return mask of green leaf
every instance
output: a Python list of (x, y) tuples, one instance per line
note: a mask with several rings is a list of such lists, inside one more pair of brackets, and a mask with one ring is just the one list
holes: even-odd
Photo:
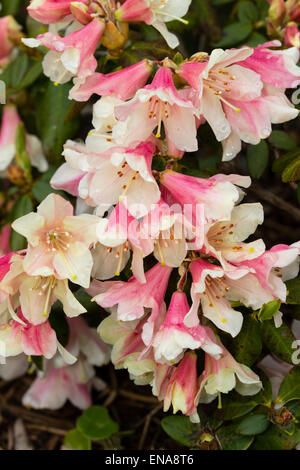
[(49, 81), (45, 91), (37, 107), (37, 124), (45, 152), (50, 156), (51, 163), (61, 163), (61, 154), (63, 145), (68, 138), (72, 138), (78, 130), (78, 119), (67, 120), (67, 117), (72, 107), (72, 101), (68, 100), (69, 91), (72, 85), (68, 84), (60, 85), (56, 87), (53, 83)]
[(64, 197), (65, 195), (63, 191), (55, 190), (52, 188), (48, 182), (40, 180), (38, 180), (33, 184), (32, 188), (32, 192), (35, 198), (38, 202), (42, 202), (49, 194), (54, 193), (58, 194)]
[(1, 3), (2, 5), (1, 16), (11, 15), (15, 15), (18, 11), (21, 5), (23, 0), (2, 0)]
[(77, 427), (84, 436), (92, 440), (99, 440), (106, 439), (110, 437), (119, 430), (118, 424), (111, 419), (108, 412), (106, 408), (102, 406), (92, 406), (85, 410), (82, 414), (77, 420)]
[(22, 80), (18, 83), (17, 88), (16, 86), (17, 90), (18, 91), (24, 88), (28, 87), (33, 84), (42, 73), (43, 72), (42, 63), (41, 61), (31, 61), (30, 64), (29, 68), (22, 78)]
[(242, 435), (246, 436), (257, 435), (262, 433), (265, 432), (269, 425), (270, 424), (268, 419), (267, 414), (258, 413), (246, 417), (240, 422), (236, 430), (236, 432)]
[(259, 20), (258, 19), (258, 11), (256, 6), (253, 2), (246, 0), (248, 1), (243, 1), (238, 3), (238, 17), (240, 22), (243, 23), (254, 23)]
[(299, 157), (289, 164), (285, 169), (282, 174), (282, 181), (285, 182), (296, 182), (300, 180), (300, 155)]
[(280, 387), (277, 399), (276, 398), (276, 403), (286, 403), (292, 400), (300, 399), (300, 368), (295, 367), (289, 371), (289, 372), (285, 377)]
[(300, 277), (298, 277), (298, 278), (287, 281), (286, 284), (287, 289), (288, 293), (286, 303), (296, 305), (300, 304)]
[(269, 427), (267, 431), (257, 437), (254, 444), (251, 448), (251, 450), (290, 450), (294, 449), (296, 445), (300, 442), (300, 429), (295, 427), (291, 435), (283, 431), (282, 427), (281, 427), (274, 424)]
[(275, 326), (273, 320), (267, 320), (261, 324), (261, 328), (263, 341), (270, 351), (277, 356), (277, 357), (290, 364), (293, 364), (292, 356), (294, 352), (294, 350), (292, 346), (295, 340), (295, 339), (289, 327), (285, 323), (277, 329)]
[(68, 322), (59, 302), (57, 301), (53, 306), (49, 318), (49, 322), (52, 328), (56, 333), (58, 341), (62, 344), (62, 346), (66, 347), (69, 341), (70, 333), (70, 328)]
[(300, 156), (300, 149), (297, 147), (296, 149), (282, 156), (275, 160), (272, 166), (272, 171), (276, 173), (282, 173), (287, 166), (292, 162), (299, 156)]
[(249, 36), (252, 31), (252, 27), (251, 23), (246, 23), (236, 22), (238, 23), (233, 23), (223, 29), (223, 38), (218, 42), (213, 44), (215, 48), (222, 47), (231, 47), (237, 45), (243, 41)]
[(271, 143), (279, 149), (286, 150), (294, 150), (297, 146), (297, 144), (295, 140), (291, 135), (286, 132), (278, 130), (273, 130), (269, 138), (269, 142)]
[(65, 446), (75, 450), (91, 450), (91, 440), (87, 438), (77, 429), (73, 429), (66, 434), (64, 442)]
[(257, 318), (262, 322), (267, 320), (271, 320), (279, 310), (282, 303), (278, 300), (273, 300), (262, 306), (257, 315)]
[(240, 395), (235, 391), (227, 395), (222, 396), (222, 409), (217, 412), (218, 417), (224, 420), (231, 420), (245, 415), (252, 411), (258, 404), (254, 396), (248, 397)]
[(250, 36), (246, 42), (246, 46), (247, 45), (250, 47), (257, 47), (257, 46), (266, 42), (267, 42), (267, 38), (263, 34), (259, 33), (256, 31), (254, 31)]
[[(10, 220), (11, 222), (33, 211), (33, 204), (31, 199), (28, 195), (24, 195), (20, 197), (20, 198), (14, 206), (10, 215)], [(12, 251), (17, 251), (25, 248), (27, 244), (26, 239), (18, 233), (13, 230), (12, 229), (10, 237), (10, 246)]]
[(231, 347), (231, 351), (237, 361), (246, 365), (250, 367), (254, 364), (260, 355), (262, 350), (262, 342), (260, 334), (260, 326), (258, 322), (250, 315), (245, 315), (242, 329), (238, 335), (232, 340)]
[(266, 141), (262, 140), (258, 145), (249, 145), (247, 148), (247, 162), (249, 171), (251, 176), (258, 179), (263, 175), (267, 168), (269, 160), (269, 149)]
[(168, 416), (162, 419), (161, 423), (162, 427), (167, 434), (173, 439), (183, 445), (189, 447), (193, 447), (196, 443), (199, 438), (202, 430), (200, 425), (191, 423), (189, 418), (185, 416), (175, 415), (173, 416)]
[(217, 436), (221, 445), (223, 450), (247, 450), (253, 442), (253, 436), (244, 436), (237, 434), (236, 429), (236, 424), (231, 424), (227, 426), (223, 426), (217, 433)]

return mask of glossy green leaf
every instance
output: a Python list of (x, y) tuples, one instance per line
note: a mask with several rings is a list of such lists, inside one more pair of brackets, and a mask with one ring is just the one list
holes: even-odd
[(258, 436), (257, 437), (254, 444), (250, 449), (257, 450), (290, 450), (294, 449), (296, 445), (300, 442), (300, 429), (295, 427), (291, 433), (286, 432), (280, 427), (274, 424), (268, 428), (266, 432)]
[(242, 435), (248, 436), (261, 434), (262, 433), (266, 431), (270, 423), (269, 422), (268, 417), (266, 414), (258, 413), (246, 417), (240, 422), (236, 429), (236, 432)]
[(267, 320), (271, 320), (276, 314), (279, 310), (282, 303), (278, 300), (273, 300), (263, 305), (257, 314), (257, 317), (261, 322)]
[(183, 445), (189, 447), (193, 447), (196, 443), (200, 436), (201, 432), (201, 426), (191, 423), (189, 418), (185, 416), (176, 415), (172, 416), (168, 416), (162, 419), (161, 424), (165, 432), (173, 439)]
[(258, 11), (256, 5), (252, 2), (248, 0), (237, 3), (239, 4), (238, 5), (238, 17), (240, 22), (243, 23), (253, 23), (257, 21), (258, 19)]
[(259, 323), (250, 315), (245, 315), (243, 325), (241, 330), (239, 334), (232, 340), (231, 347), (231, 351), (237, 361), (246, 365), (250, 367), (253, 365), (260, 355), (262, 350), (262, 343)]
[(286, 403), (293, 400), (300, 399), (300, 367), (294, 367), (285, 377), (281, 384), (276, 402), (279, 403)]
[(294, 351), (292, 347), (295, 339), (289, 327), (285, 323), (277, 329), (275, 326), (273, 320), (267, 320), (261, 324), (261, 328), (263, 341), (270, 351), (274, 354), (280, 359), (293, 365), (292, 356)]
[(258, 404), (254, 396), (247, 397), (241, 395), (234, 391), (228, 395), (222, 395), (222, 409), (218, 410), (218, 417), (224, 420), (231, 420), (245, 415), (252, 411)]
[(111, 419), (109, 415), (108, 411), (105, 407), (101, 406), (91, 406), (91, 407), (83, 411), (82, 415), (77, 419), (77, 427), (82, 434), (87, 438), (94, 440), (101, 440), (109, 438), (119, 430), (118, 424)]
[(49, 157), (51, 163), (57, 163), (62, 162), (61, 152), (62, 152), (63, 145), (68, 138), (72, 138), (75, 134), (78, 128), (78, 120), (76, 119), (68, 120), (67, 117), (72, 107), (72, 101), (68, 100), (69, 91), (72, 85), (67, 83), (67, 84), (56, 86), (50, 81), (46, 84), (46, 89), (42, 96), (37, 108), (37, 124), (43, 145), (45, 151)]
[(287, 281), (286, 284), (288, 293), (286, 303), (296, 305), (300, 304), (300, 277), (298, 277), (298, 278)]
[(64, 442), (65, 446), (66, 446), (74, 450), (91, 450), (91, 440), (83, 435), (78, 429), (73, 429), (66, 434)]
[(266, 141), (262, 140), (258, 145), (249, 145), (247, 148), (247, 162), (249, 171), (251, 176), (258, 179), (264, 174), (268, 166), (269, 158), (269, 149)]
[(288, 133), (280, 130), (273, 130), (269, 138), (269, 142), (271, 143), (279, 149), (286, 150), (294, 150), (297, 146), (296, 140)]
[(285, 168), (282, 174), (282, 181), (285, 182), (296, 182), (300, 180), (300, 156), (299, 156)]
[(235, 423), (230, 425), (224, 426), (219, 429), (217, 433), (217, 436), (223, 450), (247, 450), (253, 442), (253, 436), (243, 436), (237, 433), (237, 429)]
[(250, 35), (252, 31), (252, 27), (251, 23), (245, 23), (237, 22), (225, 27), (223, 30), (223, 38), (215, 44), (214, 42), (214, 47), (218, 48), (220, 47), (224, 48), (225, 47), (231, 47), (237, 45), (243, 41)]

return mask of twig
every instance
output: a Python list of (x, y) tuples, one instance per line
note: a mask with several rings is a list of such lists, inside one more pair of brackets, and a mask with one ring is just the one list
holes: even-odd
[(140, 441), (139, 442), (138, 450), (142, 450), (144, 446), (145, 441), (147, 436), (149, 427), (152, 419), (155, 414), (162, 408), (162, 403), (159, 403), (154, 409), (150, 411), (146, 417), (144, 426)]
[(253, 184), (247, 191), (250, 193), (254, 194), (257, 198), (269, 203), (273, 206), (287, 213), (294, 219), (299, 222), (300, 220), (300, 209), (299, 209), (275, 194), (270, 190), (266, 190), (262, 188), (256, 184)]
[(122, 390), (119, 390), (119, 395), (128, 398), (146, 403), (150, 403), (155, 404), (157, 403), (157, 399), (153, 397), (140, 395), (133, 392), (128, 391), (124, 390), (120, 389)]
[(26, 425), (27, 427), (28, 428), (46, 432), (50, 434), (54, 434), (56, 436), (64, 436), (66, 435), (68, 431), (63, 429), (55, 428), (43, 425), (35, 424), (31, 423)]

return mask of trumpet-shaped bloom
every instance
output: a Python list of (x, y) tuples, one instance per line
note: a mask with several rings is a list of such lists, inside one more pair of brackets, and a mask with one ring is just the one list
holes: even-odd
[(107, 74), (104, 74), (95, 72), (86, 79), (84, 83), (79, 79), (74, 80), (75, 85), (70, 92), (70, 99), (73, 99), (77, 101), (88, 101), (92, 94), (96, 94), (100, 96), (111, 96), (116, 97), (122, 100), (126, 100), (132, 98), (138, 90), (146, 84), (151, 72), (152, 68), (147, 60), (142, 61), (118, 71)]
[(155, 27), (162, 35), (170, 47), (174, 48), (178, 46), (179, 42), (176, 36), (168, 31), (165, 23), (175, 19), (185, 23), (185, 21), (181, 19), (187, 12), (191, 3), (191, 0), (170, 0), (166, 1), (158, 0), (126, 0), (115, 13), (118, 20), (130, 22), (142, 21)]
[(144, 273), (143, 262), (143, 258), (148, 255), (153, 251), (153, 245), (150, 239), (144, 238), (141, 232), (139, 223), (127, 210), (123, 203), (118, 203), (107, 220), (102, 218), (99, 223), (97, 232), (99, 242), (93, 250), (94, 264), (92, 276), (100, 280), (108, 279), (116, 275), (118, 277), (126, 265), (130, 257), (130, 252), (132, 249), (133, 255), (131, 268), (135, 277), (141, 282), (146, 282)]
[(199, 305), (201, 304), (203, 315), (208, 318), (219, 328), (229, 333), (234, 337), (240, 332), (243, 321), (243, 317), (241, 313), (231, 307), (230, 301), (240, 301), (246, 306), (256, 309), (260, 307), (274, 298), (272, 294), (261, 286), (256, 276), (245, 269), (239, 268), (234, 270), (226, 271), (220, 267), (209, 263), (200, 259), (191, 262), (190, 269), (193, 279), (191, 293), (193, 304), (183, 323), (190, 327), (197, 325), (199, 323), (198, 312)]
[[(4, 106), (3, 110), (0, 134), (0, 149), (1, 153), (0, 160), (0, 171), (4, 171), (12, 162), (16, 154), (16, 148), (15, 144), (17, 129), (19, 124), (23, 124), (18, 114), (17, 109), (14, 105), (10, 104)], [(35, 136), (30, 134), (26, 134), (26, 148), (32, 164), (34, 166), (41, 172), (45, 172), (48, 168), (48, 164), (43, 152), (42, 146), (40, 140)]]
[(48, 277), (36, 276), (30, 276), (24, 271), (23, 262), (24, 256), (16, 255), (11, 258), (9, 270), (0, 283), (0, 289), (11, 297), (9, 304), (9, 309), (11, 312), (14, 296), (18, 296), (18, 301), (22, 309), (22, 314), (30, 324), (37, 325), (45, 322), (49, 315), (52, 305), (58, 298), (62, 303), (64, 312), (70, 317), (77, 316), (85, 312), (85, 308), (79, 303), (69, 288), (67, 279), (56, 279), (53, 275)]
[(242, 395), (256, 395), (262, 388), (262, 384), (259, 378), (250, 368), (243, 364), (239, 364), (220, 342), (220, 340), (215, 338), (211, 331), (211, 334), (219, 345), (223, 348), (223, 354), (221, 358), (217, 360), (213, 357), (207, 354), (205, 357), (205, 368), (200, 377), (200, 388), (198, 394), (198, 398), (203, 403), (208, 403), (215, 399), (220, 393), (227, 393), (234, 389)]
[(300, 69), (297, 65), (299, 58), (299, 50), (295, 47), (282, 50), (270, 48), (279, 48), (281, 45), (280, 41), (275, 40), (261, 44), (253, 49), (253, 54), (243, 60), (240, 65), (248, 68), (254, 71), (260, 75), (262, 81), (278, 89), (294, 88), (298, 86), (300, 82)]
[(188, 151), (195, 151), (198, 147), (196, 136), (197, 132), (195, 117), (196, 111), (192, 102), (175, 89), (171, 70), (166, 67), (161, 67), (156, 74), (151, 84), (146, 86), (138, 91), (133, 99), (116, 107), (116, 117), (122, 121), (124, 121), (129, 117), (127, 129), (129, 137), (134, 134), (136, 140), (141, 141), (147, 140), (151, 136), (154, 129), (157, 128), (156, 137), (160, 137), (163, 123), (165, 132), (168, 137), (179, 150)]
[[(68, 164), (60, 168), (51, 181), (53, 187), (58, 189), (71, 189), (72, 193), (78, 195), (90, 205), (97, 206), (99, 215), (103, 214), (114, 204), (123, 201), (129, 212), (135, 217), (143, 217), (150, 209), (151, 205), (156, 203), (160, 198), (159, 188), (152, 174), (151, 165), (155, 146), (151, 142), (142, 143), (134, 148), (114, 147), (101, 154), (92, 153), (84, 146), (67, 142), (64, 153)], [(75, 172), (70, 171), (70, 166)]]
[(151, 315), (148, 319), (143, 329), (143, 339), (147, 346), (151, 342), (155, 325), (160, 315), (169, 279), (172, 268), (158, 264), (145, 273), (146, 283), (142, 284), (134, 276), (127, 282), (114, 281), (108, 282), (93, 281), (89, 291), (97, 303), (104, 308), (109, 308), (117, 305), (117, 311), (118, 319), (124, 321), (130, 321), (143, 318), (146, 312), (145, 309), (151, 309)]
[(197, 382), (197, 356), (193, 351), (186, 353), (184, 357), (172, 374), (168, 384), (164, 400), (164, 411), (168, 410), (172, 403), (174, 415), (179, 410), (185, 415), (190, 416), (190, 420), (195, 423), (199, 423), (200, 422), (197, 410), (197, 393), (198, 389)]
[(144, 322), (134, 322), (136, 321), (122, 322), (118, 321), (115, 317), (114, 313), (102, 321), (98, 328), (98, 331), (103, 341), (113, 346), (112, 350), (111, 359), (117, 369), (123, 368), (128, 370), (132, 379), (134, 380), (136, 384), (142, 385), (150, 383), (153, 378), (153, 373), (155, 364), (151, 350), (145, 351), (145, 346), (142, 339), (142, 331)]
[(172, 364), (181, 360), (186, 349), (198, 349), (200, 347), (209, 353), (218, 357), (222, 353), (222, 349), (211, 341), (206, 332), (206, 328), (199, 325), (189, 328), (184, 325), (184, 319), (190, 309), (185, 293), (176, 291), (172, 296), (169, 308), (162, 324), (153, 339), (152, 345), (154, 349), (154, 355), (156, 362), (161, 363), (167, 362)]
[(77, 76), (83, 79), (94, 72), (97, 66), (97, 62), (94, 56), (94, 53), (98, 45), (104, 29), (104, 23), (98, 19), (95, 19), (79, 30), (69, 34), (64, 38), (49, 32), (40, 35), (35, 39), (23, 39), (24, 44), (30, 47), (37, 47), (42, 45), (51, 50), (46, 55), (43, 61), (43, 66), (44, 74), (50, 78), (56, 84), (62, 84), (68, 82), (72, 77)]
[(90, 245), (96, 241), (96, 227), (99, 221), (98, 217), (87, 214), (83, 214), (79, 216), (73, 216), (73, 206), (63, 198), (55, 194), (50, 194), (38, 207), (37, 212), (28, 214), (16, 220), (12, 225), (13, 229), (27, 238), (29, 245), (23, 262), (24, 270), (32, 276), (53, 276), (59, 279), (68, 279), (87, 288), (90, 283), (90, 278), (93, 262), (92, 256), (89, 250)]
[(235, 186), (237, 185), (245, 187), (249, 186), (251, 181), (249, 177), (245, 177), (236, 175), (216, 175), (210, 178), (204, 179), (190, 176), (175, 172), (171, 170), (167, 170), (162, 173), (160, 180), (161, 184), (174, 199), (183, 206), (190, 209), (186, 213), (192, 224), (197, 228), (201, 227), (205, 221), (226, 220), (230, 220), (233, 207), (240, 199), (243, 193)]
[(258, 240), (248, 243), (242, 242), (251, 235), (256, 229), (258, 225), (263, 223), (264, 214), (262, 204), (252, 204), (242, 204), (234, 207), (231, 216), (231, 220), (226, 222), (220, 221), (206, 227), (205, 246), (204, 251), (211, 254), (218, 259), (224, 268), (230, 270), (230, 263), (237, 263), (255, 258), (263, 254), (265, 250), (265, 246), (263, 240)]
[[(42, 23), (47, 24), (54, 23), (58, 22), (62, 20), (67, 16), (71, 14), (70, 6), (71, 0), (31, 0), (30, 4), (27, 8), (29, 15), (36, 20)], [(86, 0), (81, 1), (86, 2)]]
[(22, 313), (21, 309), (19, 307), (17, 317), (18, 317), (18, 321), (12, 319), (6, 324), (0, 325), (0, 339), (4, 347), (4, 357), (17, 356), (23, 352), (27, 355), (38, 356), (42, 355), (48, 359), (53, 357), (57, 349), (57, 340), (55, 331), (51, 327), (48, 321), (45, 322), (40, 325), (32, 325), (26, 320)]
[(10, 34), (19, 31), (22, 27), (15, 21), (14, 17), (10, 15), (0, 18), (0, 67), (6, 64), (9, 60), (14, 47), (13, 43), (10, 39)]
[(276, 299), (280, 299), (284, 303), (286, 299), (287, 291), (284, 281), (295, 278), (299, 271), (299, 248), (295, 245), (289, 246), (281, 244), (273, 247), (255, 259), (243, 261), (239, 266), (246, 266), (254, 272), (262, 287), (265, 291), (270, 292)]

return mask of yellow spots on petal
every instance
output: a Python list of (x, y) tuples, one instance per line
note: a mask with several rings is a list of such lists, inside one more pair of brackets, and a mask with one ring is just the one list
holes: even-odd
[(227, 323), (227, 319), (223, 318), (221, 320), (223, 324)]
[(56, 87), (60, 84), (58, 82), (54, 82), (54, 86)]
[(77, 280), (78, 276), (77, 275), (73, 275), (72, 277), (72, 281), (73, 279), (74, 281)]
[(249, 252), (254, 253), (255, 251), (256, 250), (252, 247), (253, 248), (249, 248)]
[(48, 314), (45, 310), (43, 313), (43, 317), (47, 317), (48, 315)]
[(120, 272), (118, 271), (116, 271), (115, 274), (115, 276), (120, 276)]
[(161, 262), (161, 266), (166, 266), (166, 263), (165, 262)]
[(173, 360), (169, 361), (172, 363), (170, 364), (175, 364), (175, 361)]

